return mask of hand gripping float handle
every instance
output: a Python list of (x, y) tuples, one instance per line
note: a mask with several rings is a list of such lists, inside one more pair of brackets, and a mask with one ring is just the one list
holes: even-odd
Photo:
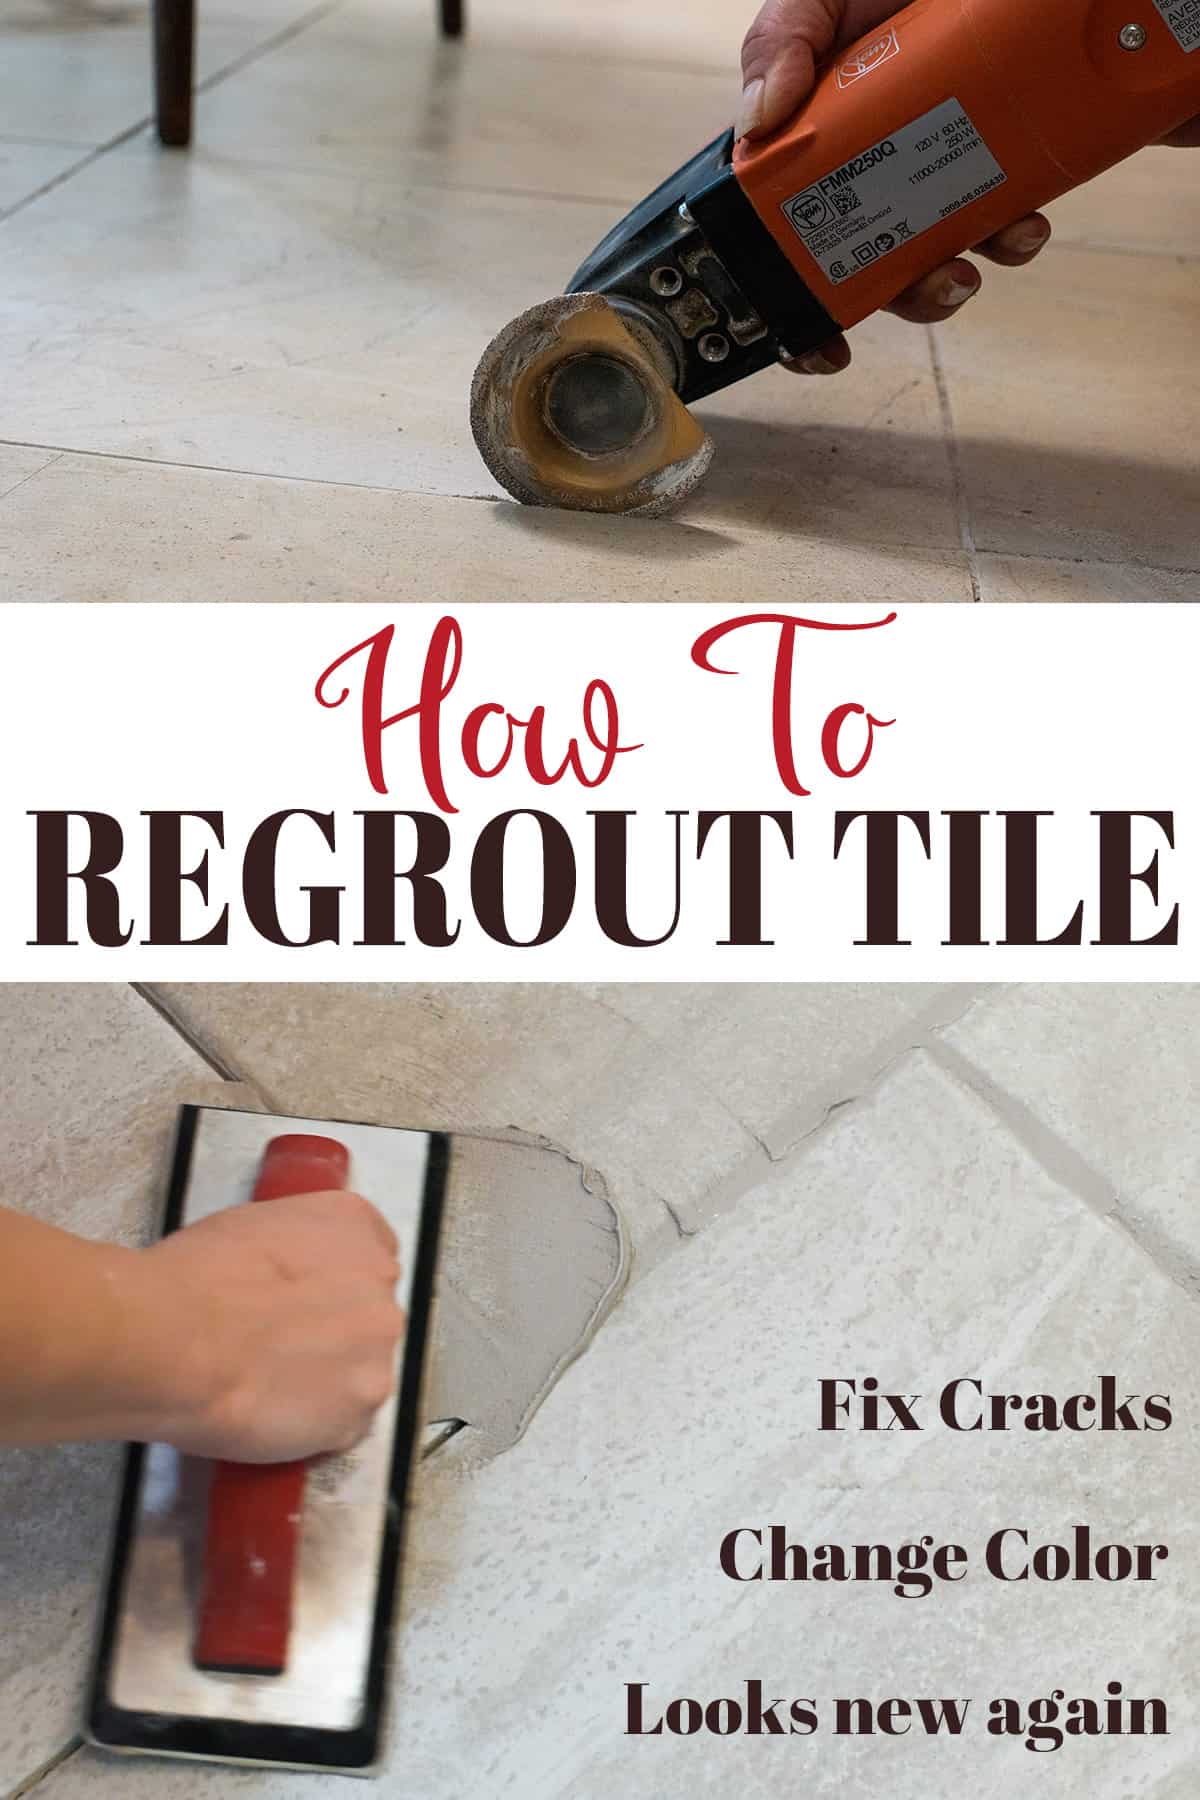
[[(304, 1460), (268, 1465), (217, 1461), (212, 1469), (199, 1610), (192, 1660), (199, 1669), (217, 1673), (277, 1676), (286, 1671), (295, 1567), (300, 1531), (306, 1471)], [(266, 1145), (252, 1198), (254, 1202), (346, 1188), (351, 1160), (344, 1144), (319, 1135), (289, 1134), (275, 1137)]]

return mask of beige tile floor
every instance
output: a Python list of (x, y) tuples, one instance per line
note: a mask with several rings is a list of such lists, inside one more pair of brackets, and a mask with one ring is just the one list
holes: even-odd
[[(680, 1800), (694, 1793), (779, 1800), (798, 1792), (925, 1800), (966, 1792), (1007, 1800), (1033, 1779), (1021, 1748), (906, 1742), (902, 1761), (864, 1745), (772, 1756), (751, 1739), (720, 1747), (738, 1774), (694, 1739), (630, 1747), (619, 1735), (622, 1682), (648, 1679), (663, 1693), (716, 1693), (753, 1674), (796, 1694), (862, 1691), (1082, 1693), (1113, 1677), (1172, 1704), (1171, 1738), (1075, 1745), (1037, 1765), (1038, 1791), (1066, 1800), (1190, 1800), (1200, 1743), (1187, 1673), (1200, 1653), (1199, 1441), (1190, 1397), (1200, 1350), (1197, 1091), (1200, 997), (1185, 988), (550, 988), (517, 986), (423, 989), (179, 987), (147, 998), (120, 988), (0, 988), (0, 1160), (5, 1198), (81, 1230), (139, 1239), (153, 1219), (175, 1104), (211, 1099), (552, 1140), (589, 1171), (574, 1249), (566, 1213), (507, 1228), (505, 1255), (518, 1260), (556, 1242), (561, 1300), (594, 1285), (598, 1195), (621, 1222), (627, 1283), (582, 1356), (560, 1373), (517, 1444), (489, 1430), (496, 1366), (504, 1369), (510, 1419), (530, 1400), (544, 1319), (508, 1315), (459, 1391), (467, 1428), (422, 1466), (416, 1489), (391, 1746), (378, 1791), (441, 1800), (482, 1792), (525, 1800)], [(78, 1747), (76, 1731), (112, 1494), (114, 1456), (101, 1450), (0, 1454), (0, 1788), (57, 1800), (151, 1796), (317, 1800), (341, 1779), (122, 1763)], [(909, 1608), (874, 1592), (728, 1591), (710, 1572), (714, 1524), (783, 1518), (812, 1540), (934, 1535), (970, 1543), (1005, 1522), (1057, 1540), (1071, 1523), (1172, 1546), (1169, 1578), (1151, 1589), (972, 1587)], [(970, 1372), (1001, 1391), (1063, 1391), (1113, 1370), (1131, 1392), (1168, 1391), (1177, 1398), (1177, 1426), (1156, 1438), (824, 1439), (811, 1432), (811, 1382), (849, 1369), (890, 1375), (909, 1392)], [(463, 1216), (448, 1231), (442, 1278), (459, 1277), (481, 1219)], [(434, 1375), (450, 1349), (439, 1321)]]
[(500, 323), (560, 285), (617, 214), (730, 117), (744, 8), (729, 0), (646, 8), (631, 1), (481, 0), (466, 44), (437, 43), (427, 0), (201, 1), (199, 137), (190, 156), (162, 154), (149, 138), (147, 22), (140, 0), (0, 0), (0, 575), (6, 597), (43, 599), (710, 598), (776, 593), (807, 599), (1189, 599), (1199, 579), (1198, 453), (1188, 405), (1200, 258), (1200, 157), (1155, 150), (1056, 209), (1061, 244), (1029, 273), (990, 275), (985, 295), (937, 338), (884, 318), (861, 328), (855, 372), (827, 383), (763, 374), (704, 408), (720, 452), (708, 489), (678, 520), (649, 524), (528, 514), (501, 499), (470, 444), (464, 401), (475, 356)]

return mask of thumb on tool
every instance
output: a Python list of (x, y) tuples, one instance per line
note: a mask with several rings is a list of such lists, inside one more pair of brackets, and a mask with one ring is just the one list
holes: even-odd
[(814, 85), (817, 62), (832, 49), (838, 25), (838, 8), (824, 0), (766, 0), (746, 35), (742, 48), (743, 95), (735, 129), (737, 138), (763, 136), (780, 124), (805, 100)]

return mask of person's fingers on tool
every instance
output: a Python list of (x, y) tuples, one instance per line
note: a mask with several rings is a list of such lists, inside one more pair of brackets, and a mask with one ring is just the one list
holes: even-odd
[(795, 357), (786, 355), (781, 358), (781, 366), (789, 372), (806, 375), (826, 375), (839, 373), (849, 367), (852, 359), (851, 347), (844, 336), (839, 335), (815, 349)]
[[(392, 1355), (360, 1370), (355, 1385), (355, 1397), (361, 1405), (373, 1413), (383, 1406), (395, 1390), (396, 1382), (394, 1359)], [(398, 1332), (392, 1344), (393, 1351), (399, 1339)]]
[(372, 1232), (391, 1260), (395, 1261), (398, 1255), (399, 1243), (397, 1236), (376, 1206), (362, 1195), (350, 1191), (336, 1196), (338, 1201), (350, 1204)]
[(742, 51), (743, 94), (735, 132), (737, 137), (760, 138), (780, 125), (804, 102), (814, 85), (817, 66), (830, 51), (850, 43), (898, 11), (904, 0), (765, 0), (744, 41)]
[(766, 0), (747, 33), (742, 46), (742, 95), (735, 128), (736, 137), (758, 138), (767, 134), (792, 114), (813, 88), (817, 62), (833, 45), (839, 9), (820, 0)]
[(936, 269), (896, 297), (887, 310), (898, 317), (911, 323), (924, 324), (939, 323), (953, 316), (961, 306), (978, 292), (981, 285), (980, 273), (969, 261), (959, 258)]
[(305, 1211), (333, 1231), (345, 1232), (349, 1228), (359, 1229), (368, 1235), (368, 1241), (382, 1250), (390, 1261), (397, 1260), (399, 1245), (396, 1235), (381, 1213), (366, 1197), (351, 1190), (332, 1190), (292, 1197), (284, 1203), (296, 1211)]
[(1169, 134), (1162, 141), (1168, 146), (1184, 148), (1193, 148), (1200, 147), (1200, 115), (1198, 117)]
[(1021, 267), (1032, 261), (1049, 242), (1052, 228), (1049, 220), (1040, 214), (1032, 214), (1012, 224), (975, 246), (977, 252), (992, 262), (1004, 267)]

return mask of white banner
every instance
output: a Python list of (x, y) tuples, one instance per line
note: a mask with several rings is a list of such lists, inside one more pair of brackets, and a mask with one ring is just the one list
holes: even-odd
[(7, 606), (0, 609), (5, 671), (0, 979), (365, 980), (1196, 980), (1200, 975), (1191, 915), (1200, 908), (1194, 689), (1200, 654), (1200, 615), (1187, 607), (834, 607), (552, 604), (477, 606)]

